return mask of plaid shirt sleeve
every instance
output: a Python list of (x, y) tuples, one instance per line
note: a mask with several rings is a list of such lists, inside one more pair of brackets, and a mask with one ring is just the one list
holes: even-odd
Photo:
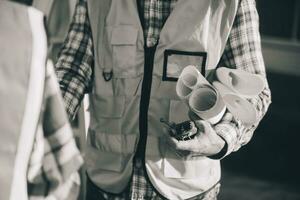
[(250, 127), (245, 126), (237, 119), (233, 118), (232, 114), (227, 111), (220, 123), (215, 126), (216, 132), (227, 142), (227, 152), (223, 156), (227, 155), (233, 151), (237, 151), (242, 146), (248, 143), (252, 137), (254, 131), (265, 114), (271, 102), (271, 95), (266, 76), (265, 67), (261, 47), (261, 42), (259, 30), (259, 17), (256, 8), (255, 0), (241, 0), (233, 26), (222, 57), (219, 65), (231, 68), (241, 69), (251, 73), (263, 75), (266, 86), (262, 92), (256, 97), (248, 100), (255, 107), (258, 115), (258, 119), (257, 123)]
[(92, 70), (94, 58), (93, 52), (92, 35), (90, 24), (88, 17), (87, 10), (87, 4), (86, 0), (79, 0), (76, 6), (74, 16), (66, 39), (63, 45), (60, 53), (59, 58), (55, 66), (57, 75), (64, 100), (66, 108), (67, 113), (70, 119), (74, 118), (85, 92), (91, 87), (92, 77)]
[(47, 65), (47, 73), (45, 83), (45, 90), (42, 114), (36, 133), (36, 136), (28, 168), (27, 178), (28, 182), (28, 193), (29, 199), (53, 199), (57, 200), (70, 199), (77, 199), (79, 191), (80, 181), (78, 171), (83, 162), (82, 158), (78, 149), (77, 149), (71, 128), (64, 110), (63, 101), (61, 97), (58, 85), (52, 65)]

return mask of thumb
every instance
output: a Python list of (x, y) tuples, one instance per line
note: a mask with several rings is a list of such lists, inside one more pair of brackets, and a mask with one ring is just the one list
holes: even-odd
[(210, 124), (210, 123), (204, 120), (198, 120), (194, 121), (194, 122), (198, 129), (198, 131), (206, 133), (206, 132), (210, 132), (208, 131), (212, 128)]

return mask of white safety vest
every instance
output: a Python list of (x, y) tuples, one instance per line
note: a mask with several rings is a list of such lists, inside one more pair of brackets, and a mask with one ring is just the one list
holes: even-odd
[(169, 199), (186, 199), (201, 194), (216, 184), (220, 178), (220, 162), (206, 157), (196, 157), (190, 158), (180, 157), (170, 149), (161, 138), (169, 132), (160, 122), (160, 117), (177, 123), (188, 120), (188, 108), (177, 96), (175, 89), (177, 79), (184, 67), (188, 65), (196, 65), (201, 73), (208, 78), (212, 75), (223, 53), (238, 7), (238, 0), (208, 0), (204, 1), (194, 0), (179, 0), (160, 33), (160, 38), (153, 57), (149, 56), (144, 48), (145, 42), (138, 12), (136, 0), (88, 0), (88, 11), (92, 30), (95, 58), (93, 91), (90, 95), (90, 102), (91, 120), (88, 135), (86, 158), (87, 172), (92, 181), (99, 187), (108, 192), (119, 193), (126, 187), (132, 175), (132, 162), (138, 146), (144, 154), (144, 163), (148, 178), (159, 193)]
[(27, 170), (30, 157), (41, 110), (43, 96), (45, 76), (45, 66), (47, 51), (46, 35), (44, 30), (43, 17), (42, 13), (34, 9), (19, 4), (6, 1), (0, 1), (0, 45), (1, 49), (0, 58), (0, 115), (2, 116), (0, 122), (0, 184), (0, 200), (28, 200), (27, 185)]

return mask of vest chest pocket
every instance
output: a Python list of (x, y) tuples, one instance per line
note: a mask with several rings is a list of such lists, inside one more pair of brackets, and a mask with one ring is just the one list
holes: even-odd
[(136, 46), (138, 34), (138, 29), (132, 26), (128, 25), (123, 25), (115, 27), (112, 30), (111, 36), (111, 40), (110, 42), (112, 46), (112, 56), (113, 72), (115, 77), (123, 78), (135, 76), (137, 72), (135, 64), (137, 47)]
[(206, 52), (199, 52), (183, 51), (168, 49), (166, 49), (164, 53), (163, 74), (162, 80), (165, 81), (177, 81), (182, 71), (185, 67), (189, 65), (193, 65), (197, 67), (199, 71), (200, 72), (201, 72), (203, 76), (205, 73), (205, 68), (206, 64), (207, 54)]

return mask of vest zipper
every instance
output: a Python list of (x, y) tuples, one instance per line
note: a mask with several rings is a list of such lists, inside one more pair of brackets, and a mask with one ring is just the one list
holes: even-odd
[(145, 54), (144, 61), (144, 72), (142, 85), (141, 96), (140, 104), (139, 123), (140, 137), (136, 152), (134, 159), (138, 158), (142, 161), (142, 165), (144, 172), (145, 177), (149, 183), (150, 184), (152, 185), (152, 189), (156, 192), (160, 199), (166, 200), (166, 198), (161, 195), (154, 187), (151, 182), (146, 170), (145, 161), (146, 154), (145, 156), (148, 132), (148, 112), (151, 94), (152, 78), (153, 74), (154, 60), (155, 53), (156, 51), (157, 45), (156, 45), (152, 47), (144, 47), (144, 56)]
[(139, 120), (139, 125), (140, 137), (136, 152), (134, 159), (139, 159), (142, 161), (142, 165), (144, 172), (145, 177), (150, 184), (151, 184), (153, 189), (161, 199), (165, 200), (166, 198), (161, 195), (154, 187), (151, 182), (147, 173), (145, 163), (145, 159), (146, 155), (145, 154), (147, 142), (148, 130), (148, 112), (151, 94), (152, 78), (153, 75), (154, 59), (155, 54), (157, 45), (156, 45), (152, 47), (144, 47), (144, 72), (141, 93), (140, 107)]
[(140, 105), (139, 122), (139, 126), (140, 136), (136, 154), (134, 156), (140, 158), (144, 163), (145, 159), (145, 152), (147, 140), (148, 130), (148, 112), (150, 100), (151, 91), (152, 79), (153, 71), (154, 57), (156, 49), (156, 45), (152, 47), (144, 47), (145, 56), (144, 60), (144, 72), (142, 84), (141, 95)]

